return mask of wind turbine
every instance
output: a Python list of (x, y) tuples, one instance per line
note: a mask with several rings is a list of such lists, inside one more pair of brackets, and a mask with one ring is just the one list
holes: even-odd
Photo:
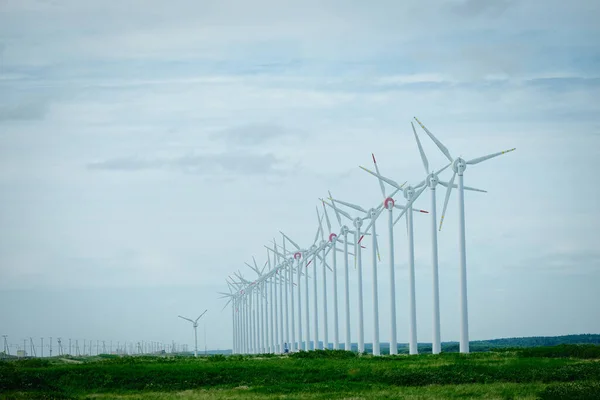
[[(355, 228), (354, 235), (354, 242), (356, 258), (358, 278), (358, 352), (360, 353), (364, 352), (364, 312), (362, 282), (362, 254), (360, 241), (362, 240), (361, 229), (364, 219), (369, 218), (367, 217), (362, 218), (358, 217), (352, 218), (348, 213), (336, 207), (337, 212), (338, 212), (353, 222)], [(330, 197), (330, 199), (334, 207), (336, 202), (362, 212), (367, 213), (362, 207)]]
[[(368, 211), (357, 205), (337, 200), (342, 204), (361, 212), (362, 212), (368, 215), (363, 219), (370, 218), (371, 222), (365, 230), (365, 234), (372, 228), (372, 275), (373, 317), (373, 356), (380, 356), (379, 325), (378, 298), (377, 262), (379, 255), (375, 224), (374, 222), (383, 208), (382, 204), (376, 209), (372, 208)], [(362, 274), (359, 274), (359, 283), (362, 279)], [(361, 237), (358, 241), (358, 245), (360, 246)], [(358, 284), (362, 289), (362, 284)], [(362, 298), (361, 294), (358, 296)], [(360, 341), (360, 334), (359, 336), (359, 343)]]
[[(362, 169), (371, 174), (386, 182), (397, 189), (402, 191), (407, 203), (404, 207), (395, 205), (394, 206), (399, 208), (403, 208), (403, 210), (392, 224), (395, 225), (406, 212), (407, 217), (406, 220), (407, 225), (408, 247), (409, 281), (409, 352), (411, 355), (418, 354), (417, 343), (416, 314), (416, 304), (414, 260), (414, 249), (413, 222), (412, 215), (413, 211), (428, 213), (424, 210), (413, 210), (412, 205), (425, 189), (425, 181), (414, 187), (410, 185), (405, 187), (390, 179), (384, 177), (378, 173), (369, 170), (361, 166)], [(414, 190), (423, 187), (417, 192)], [(388, 207), (390, 206), (388, 201)]]
[[(322, 200), (324, 204), (325, 204), (334, 210), (340, 229), (340, 233), (343, 237), (344, 251), (343, 249), (344, 257), (344, 275), (345, 313), (345, 340), (344, 349), (347, 351), (351, 351), (351, 340), (350, 317), (350, 300), (349, 283), (348, 242), (348, 233), (354, 233), (343, 223), (340, 215), (343, 213), (348, 219), (353, 220), (348, 214), (336, 207), (334, 202), (329, 203)], [(331, 192), (328, 192), (330, 200), (332, 198)]]
[[(380, 206), (375, 214), (371, 213), (371, 222), (366, 230), (368, 230), (371, 224), (374, 226), (376, 221), (383, 209), (388, 210), (389, 251), (389, 268), (390, 310), (390, 329), (390, 355), (397, 355), (397, 336), (395, 286), (394, 248), (393, 237), (393, 208), (402, 206), (396, 206), (393, 197), (400, 189), (398, 189), (389, 195), (386, 195), (385, 188), (380, 178), (379, 183), (383, 198), (383, 207)], [(379, 173), (379, 169), (374, 154), (372, 154), (373, 162), (378, 175)], [(376, 275), (376, 271), (374, 271), (374, 282)], [(373, 313), (378, 315), (378, 310)], [(375, 266), (375, 258), (373, 262)], [(361, 167), (368, 172), (365, 168)], [(376, 304), (374, 303), (374, 309)]]
[[(306, 259), (306, 251), (301, 249), (299, 245), (284, 233), (280, 231), (283, 237), (283, 241), (287, 240), (291, 244), (298, 250), (293, 255), (293, 259), (297, 264), (297, 297), (298, 319), (298, 342), (297, 349), (301, 351), (303, 346), (302, 323), (302, 313), (301, 290), (301, 283), (302, 269)], [(304, 346), (304, 350), (308, 350), (308, 341)], [(292, 326), (294, 326), (295, 317), (292, 315)], [(308, 286), (306, 283), (306, 290), (308, 290)], [(306, 298), (308, 302), (308, 292)], [(305, 312), (308, 312), (308, 308)], [(292, 332), (295, 332), (294, 328)]]
[(464, 196), (464, 183), (463, 175), (467, 165), (474, 165), (484, 161), (515, 150), (515, 148), (479, 157), (466, 161), (460, 157), (454, 159), (448, 150), (415, 116), (415, 119), (431, 139), (450, 162), (454, 173), (448, 185), (439, 229), (441, 229), (450, 194), (452, 190), (455, 177), (458, 173), (458, 199), (459, 229), (460, 287), (460, 305), (461, 320), (460, 353), (469, 353), (468, 315), (467, 292), (466, 248), (465, 229)]
[(195, 320), (193, 320), (189, 318), (179, 315), (178, 317), (188, 321), (192, 323), (193, 324), (195, 339), (195, 350), (194, 354), (196, 358), (197, 356), (197, 332), (198, 320), (205, 314), (207, 310), (206, 310)]
[(237, 286), (235, 281), (230, 282), (231, 277), (226, 278), (226, 282), (229, 288), (229, 293), (218, 292), (222, 295), (221, 298), (229, 298), (229, 299), (223, 308), (223, 311), (231, 302), (232, 308), (232, 317), (233, 339), (233, 354), (237, 354), (240, 353), (240, 333), (241, 335), (240, 318), (239, 303), (241, 295), (237, 293)]
[[(321, 199), (324, 213), (329, 233), (328, 237), (330, 244), (330, 246), (333, 250), (332, 256), (333, 282), (334, 291), (333, 296), (334, 320), (334, 348), (335, 350), (339, 349), (339, 330), (338, 307), (338, 298), (337, 289), (338, 285), (337, 280), (337, 251), (342, 251), (337, 248), (337, 243), (339, 239), (337, 234), (332, 231), (331, 225), (325, 205), (325, 201)], [(346, 255), (346, 262), (347, 260), (347, 253)], [(346, 251), (347, 249), (347, 243), (346, 245)]]

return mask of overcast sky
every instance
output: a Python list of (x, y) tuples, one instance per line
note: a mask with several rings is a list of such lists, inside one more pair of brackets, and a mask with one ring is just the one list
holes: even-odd
[[(329, 188), (336, 197), (368, 207), (381, 203), (378, 181), (357, 167), (372, 165), (371, 152), (376, 154), (382, 173), (398, 181), (418, 182), (425, 177), (409, 123), (416, 114), (455, 155), (470, 158), (516, 147), (516, 151), (467, 169), (464, 183), (490, 191), (465, 195), (471, 339), (600, 332), (600, 256), (598, 168), (600, 161), (600, 1), (553, 1), (316, 1), (130, 0), (124, 1), (34, 0), (0, 0), (0, 332), (15, 344), (30, 336), (109, 340), (194, 342), (191, 327), (176, 315), (194, 316), (206, 309), (208, 348), (231, 348), (231, 315), (215, 292), (226, 290), (225, 278), (239, 268), (248, 279), (255, 276), (243, 263), (254, 255), (261, 264), (266, 260), (264, 245), (282, 229), (303, 246), (311, 245), (317, 224), (314, 207)], [(459, 339), (457, 223), (457, 202), (454, 194), (440, 239), (440, 280), (443, 341)], [(431, 341), (431, 283), (429, 219), (415, 214), (418, 340)], [(406, 231), (396, 225), (396, 263), (399, 342), (408, 341)], [(382, 261), (379, 268), (381, 341), (388, 342), (387, 237), (382, 233)], [(370, 245), (364, 256), (366, 340), (372, 341)], [(433, 168), (443, 167), (445, 158), (424, 134), (420, 137)], [(416, 205), (426, 209), (430, 202), (425, 195)], [(378, 224), (379, 233), (386, 230), (384, 218)], [(350, 278), (355, 298), (356, 272)], [(441, 209), (444, 191), (439, 189), (438, 205)]]

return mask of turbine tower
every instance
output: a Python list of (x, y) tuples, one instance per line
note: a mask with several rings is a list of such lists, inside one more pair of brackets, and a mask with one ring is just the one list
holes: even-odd
[(188, 321), (192, 323), (193, 324), (195, 339), (195, 349), (194, 356), (197, 357), (197, 332), (198, 320), (205, 314), (207, 310), (206, 310), (195, 320), (193, 320), (189, 318), (179, 315), (178, 317)]
[(456, 176), (458, 173), (458, 203), (459, 231), (459, 250), (460, 272), (460, 310), (461, 320), (460, 353), (469, 353), (468, 313), (467, 294), (466, 244), (465, 231), (464, 192), (465, 189), (463, 175), (467, 165), (474, 165), (484, 161), (515, 150), (515, 148), (479, 157), (466, 161), (460, 157), (454, 159), (448, 150), (415, 116), (416, 120), (430, 138), (451, 163), (453, 171), (453, 175), (448, 185), (439, 229), (441, 230), (442, 225), (449, 198), (454, 182)]

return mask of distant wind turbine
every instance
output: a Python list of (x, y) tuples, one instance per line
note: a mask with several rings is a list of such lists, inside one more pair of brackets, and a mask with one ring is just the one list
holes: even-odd
[(195, 350), (194, 354), (196, 358), (197, 356), (197, 350), (198, 352), (197, 345), (197, 332), (198, 320), (205, 314), (207, 310), (205, 310), (199, 317), (194, 320), (191, 319), (180, 315), (178, 317), (188, 321), (192, 323), (193, 324), (195, 340)]

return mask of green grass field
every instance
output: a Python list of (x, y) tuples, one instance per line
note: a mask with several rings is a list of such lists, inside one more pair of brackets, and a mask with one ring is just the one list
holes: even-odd
[(372, 357), (341, 351), (323, 351), (295, 354), (288, 356), (215, 356), (195, 358), (183, 357), (127, 357), (105, 356), (83, 359), (39, 359), (4, 361), (0, 363), (0, 399), (54, 398), (69, 399), (227, 399), (236, 398), (259, 399), (369, 399), (373, 398), (440, 399), (475, 398), (498, 399), (600, 399), (600, 345), (563, 345), (553, 347), (507, 350), (466, 355), (456, 354)]

